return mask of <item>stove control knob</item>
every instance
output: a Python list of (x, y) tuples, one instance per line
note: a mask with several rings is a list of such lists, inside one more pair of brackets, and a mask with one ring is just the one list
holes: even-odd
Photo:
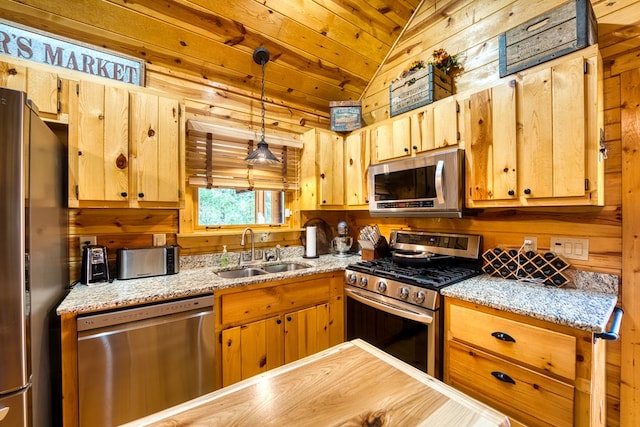
[(364, 277), (360, 277), (359, 284), (362, 287), (366, 287), (368, 282), (368, 281), (367, 277), (362, 276)]
[(415, 302), (419, 304), (422, 304), (425, 300), (426, 296), (424, 292), (423, 291), (419, 291), (415, 294), (414, 298)]
[(349, 273), (347, 277), (347, 283), (350, 284), (355, 284), (357, 279), (357, 275), (354, 273)]
[(406, 287), (402, 287), (399, 289), (398, 296), (402, 299), (407, 299), (409, 295), (409, 289)]
[(387, 284), (383, 281), (379, 281), (377, 284), (377, 288), (378, 292), (383, 293), (385, 292), (387, 288)]

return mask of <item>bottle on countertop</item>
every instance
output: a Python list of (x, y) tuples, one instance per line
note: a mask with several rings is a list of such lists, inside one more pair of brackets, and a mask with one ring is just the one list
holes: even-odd
[(226, 245), (223, 245), (223, 248), (220, 260), (220, 263), (221, 267), (226, 267), (229, 265), (229, 261), (227, 249)]

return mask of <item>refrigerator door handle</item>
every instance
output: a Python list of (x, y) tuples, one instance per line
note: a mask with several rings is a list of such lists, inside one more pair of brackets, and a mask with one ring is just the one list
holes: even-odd
[(9, 407), (2, 407), (4, 408), (0, 408), (0, 421), (2, 421), (7, 415), (10, 409)]

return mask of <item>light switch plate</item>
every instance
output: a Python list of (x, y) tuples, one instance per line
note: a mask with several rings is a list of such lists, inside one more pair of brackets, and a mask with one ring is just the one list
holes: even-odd
[(565, 237), (551, 237), (550, 242), (550, 250), (558, 255), (568, 259), (588, 260), (589, 256), (589, 239), (585, 239)]

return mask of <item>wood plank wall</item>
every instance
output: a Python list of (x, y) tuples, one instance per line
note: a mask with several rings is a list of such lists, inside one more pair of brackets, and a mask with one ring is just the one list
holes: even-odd
[[(588, 261), (572, 261), (573, 268), (622, 275), (623, 230), (622, 225), (622, 156), (621, 135), (630, 132), (621, 126), (621, 111), (625, 108), (623, 99), (635, 99), (628, 92), (638, 88), (621, 86), (620, 73), (627, 70), (640, 70), (637, 38), (614, 29), (638, 21), (640, 12), (637, 1), (628, 0), (616, 2), (592, 2), (599, 22), (601, 51), (605, 65), (604, 98), (605, 143), (608, 150), (608, 158), (605, 162), (605, 207), (599, 208), (532, 209), (488, 210), (476, 216), (459, 220), (445, 219), (389, 219), (371, 218), (365, 211), (331, 212), (323, 211), (305, 212), (305, 217), (323, 217), (333, 228), (340, 220), (346, 220), (353, 231), (367, 224), (378, 223), (386, 235), (392, 228), (414, 228), (431, 230), (483, 234), (485, 247), (519, 247), (524, 236), (537, 236), (539, 250), (549, 250), (551, 236), (563, 236), (588, 238), (590, 242), (590, 255)], [(450, 53), (461, 52), (466, 71), (456, 80), (456, 89), (461, 92), (490, 86), (497, 81), (497, 34), (565, 1), (525, 1), (463, 1), (437, 2), (439, 12), (434, 19), (432, 10), (420, 10), (408, 31), (370, 86), (364, 97), (363, 112), (368, 124), (388, 117), (388, 85), (409, 63), (418, 58), (427, 59), (432, 49), (445, 46)], [(620, 341), (607, 343), (607, 426), (621, 426), (621, 346), (625, 345), (633, 352), (634, 341), (625, 341), (624, 333), (634, 333), (633, 325), (623, 328)], [(622, 425), (633, 425), (638, 416), (634, 403), (638, 394), (636, 381), (626, 387), (626, 397)], [(636, 378), (633, 354), (625, 355), (626, 376), (632, 379)], [(631, 149), (627, 157), (632, 164), (624, 164), (628, 171), (636, 170), (640, 166)], [(636, 212), (639, 206), (625, 207), (627, 213)], [(624, 285), (633, 286), (632, 280), (625, 280)]]
[[(631, 33), (628, 39), (610, 43), (602, 49), (605, 62), (605, 131), (608, 158), (605, 162), (606, 206), (602, 208), (562, 209), (522, 209), (486, 211), (474, 217), (459, 219), (372, 219), (366, 211), (309, 211), (303, 213), (302, 224), (308, 219), (318, 217), (326, 220), (334, 230), (339, 220), (346, 220), (354, 233), (364, 225), (378, 223), (386, 236), (393, 228), (411, 228), (483, 234), (485, 248), (498, 246), (519, 247), (524, 236), (537, 236), (540, 250), (548, 249), (550, 236), (569, 236), (590, 239), (590, 256), (588, 261), (573, 263), (574, 268), (622, 275), (622, 159), (621, 136), (625, 131), (621, 126), (621, 100), (629, 98), (622, 91), (619, 74), (623, 63), (626, 69), (640, 69), (640, 58), (625, 54), (631, 44), (633, 49), (637, 42)], [(512, 26), (564, 2), (560, 0), (513, 1), (509, 0), (453, 1), (425, 2), (425, 9), (418, 12), (412, 25), (366, 93), (364, 111), (368, 121), (372, 122), (386, 118), (388, 107), (388, 84), (417, 56), (427, 57), (434, 48), (445, 47), (450, 53), (462, 52), (466, 72), (456, 83), (458, 90), (480, 89), (491, 85), (497, 77), (497, 35)], [(69, 212), (70, 226), (69, 232), (71, 277), (78, 277), (80, 256), (77, 237), (81, 235), (98, 235), (98, 243), (114, 249), (125, 246), (151, 245), (153, 233), (166, 233), (168, 244), (175, 243), (178, 230), (178, 210), (162, 210), (76, 209)], [(620, 426), (620, 397), (621, 345), (620, 341), (607, 344), (607, 426)], [(636, 1), (625, 0), (616, 2), (593, 2), (601, 29), (610, 22), (628, 18), (629, 9)], [(191, 253), (215, 252), (226, 242), (236, 243), (236, 235), (213, 242), (205, 242)], [(638, 170), (640, 163), (624, 166), (629, 170)], [(216, 107), (224, 107), (224, 99), (219, 99)], [(603, 12), (607, 7), (612, 9), (610, 16)]]

